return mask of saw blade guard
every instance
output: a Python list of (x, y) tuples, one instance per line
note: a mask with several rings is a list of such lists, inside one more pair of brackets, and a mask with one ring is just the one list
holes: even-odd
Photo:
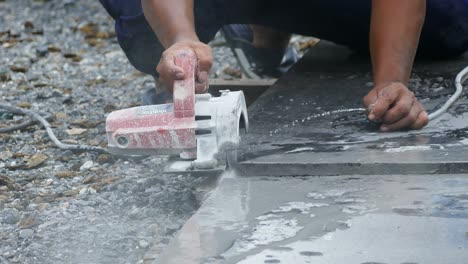
[(215, 167), (219, 165), (226, 165), (226, 158), (228, 153), (232, 157), (232, 152), (236, 150), (239, 146), (241, 138), (241, 128), (247, 132), (249, 127), (247, 110), (244, 95), (242, 91), (234, 91), (224, 90), (219, 97), (213, 97), (209, 94), (196, 95), (196, 107), (195, 111), (197, 147), (197, 159), (191, 163), (194, 169), (207, 169)]

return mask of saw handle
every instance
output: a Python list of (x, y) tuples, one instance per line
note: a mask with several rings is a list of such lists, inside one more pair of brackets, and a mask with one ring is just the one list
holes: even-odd
[(175, 56), (175, 65), (180, 67), (183, 69), (185, 77), (183, 80), (178, 80), (174, 81), (173, 92), (174, 114), (175, 118), (190, 118), (195, 116), (195, 77), (197, 66), (197, 59), (193, 51), (189, 50), (181, 52)]

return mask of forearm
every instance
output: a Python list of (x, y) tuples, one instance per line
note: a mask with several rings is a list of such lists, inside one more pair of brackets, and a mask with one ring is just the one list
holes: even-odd
[(374, 75), (374, 81), (376, 86), (386, 83), (393, 82), (400, 82), (407, 85), (410, 77), (425, 15), (425, 10), (426, 0), (372, 0), (372, 13), (370, 35), (370, 44)]
[(142, 0), (143, 11), (147, 20), (160, 41), (165, 48), (168, 48), (176, 42), (188, 40), (193, 41), (193, 40), (198, 41), (198, 38), (195, 32), (193, 9), (193, 4), (194, 0)]

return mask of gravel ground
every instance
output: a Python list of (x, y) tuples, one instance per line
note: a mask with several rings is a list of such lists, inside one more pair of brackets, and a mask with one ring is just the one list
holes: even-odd
[[(8, 134), (0, 134), (0, 264), (7, 263), (141, 263), (149, 249), (156, 254), (168, 243), (175, 233), (198, 207), (200, 201), (213, 183), (212, 179), (165, 175), (161, 173), (166, 157), (128, 159), (86, 152), (80, 153), (57, 149), (49, 140), (44, 130), (35, 125), (26, 129)], [(153, 79), (138, 72), (128, 63), (115, 38), (113, 21), (96, 0), (0, 0), (0, 102), (54, 115), (51, 123), (58, 137), (66, 143), (106, 147), (104, 120), (107, 114), (114, 110), (139, 105), (141, 92), (154, 86)], [(211, 78), (231, 79), (241, 77), (240, 70), (230, 50), (224, 44), (222, 37), (218, 36), (212, 43), (215, 60)], [(23, 122), (23, 117), (0, 112), (0, 128)], [(298, 49), (304, 50), (316, 41), (295, 36), (294, 43)]]
[[(199, 205), (197, 197), (205, 179), (186, 176), (171, 176), (160, 174), (166, 158), (156, 157), (137, 159), (125, 159), (91, 153), (75, 153), (57, 149), (50, 142), (44, 130), (34, 126), (24, 130), (9, 134), (0, 134), (0, 263), (142, 263), (144, 254), (151, 248), (162, 248)], [(112, 110), (138, 105), (141, 92), (153, 86), (153, 80), (133, 69), (118, 46), (114, 35), (113, 22), (97, 0), (74, 1), (66, 0), (41, 1), (25, 0), (0, 0), (0, 102), (54, 114), (52, 123), (58, 137), (66, 142), (105, 146), (104, 125), (105, 116)], [(217, 46), (214, 50), (216, 59), (214, 74), (224, 75), (223, 68), (236, 64), (227, 47)], [(0, 127), (21, 122), (22, 117), (0, 112)]]

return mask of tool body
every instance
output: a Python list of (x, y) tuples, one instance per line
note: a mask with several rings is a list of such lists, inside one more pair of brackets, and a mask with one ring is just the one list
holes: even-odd
[(197, 60), (192, 51), (185, 51), (175, 56), (175, 64), (183, 69), (185, 73), (185, 80), (174, 81), (173, 94), (173, 103), (157, 105), (143, 106), (115, 111), (108, 115), (106, 122), (106, 131), (108, 142), (108, 147), (111, 152), (126, 155), (178, 155), (179, 159), (175, 165), (176, 170), (207, 170), (221, 167), (227, 164), (226, 158), (236, 157), (232, 153), (239, 147), (241, 129), (248, 130), (248, 115), (244, 95), (242, 91), (233, 92), (228, 90), (222, 91), (220, 97), (214, 97), (209, 94), (195, 94), (195, 76), (197, 69)]

